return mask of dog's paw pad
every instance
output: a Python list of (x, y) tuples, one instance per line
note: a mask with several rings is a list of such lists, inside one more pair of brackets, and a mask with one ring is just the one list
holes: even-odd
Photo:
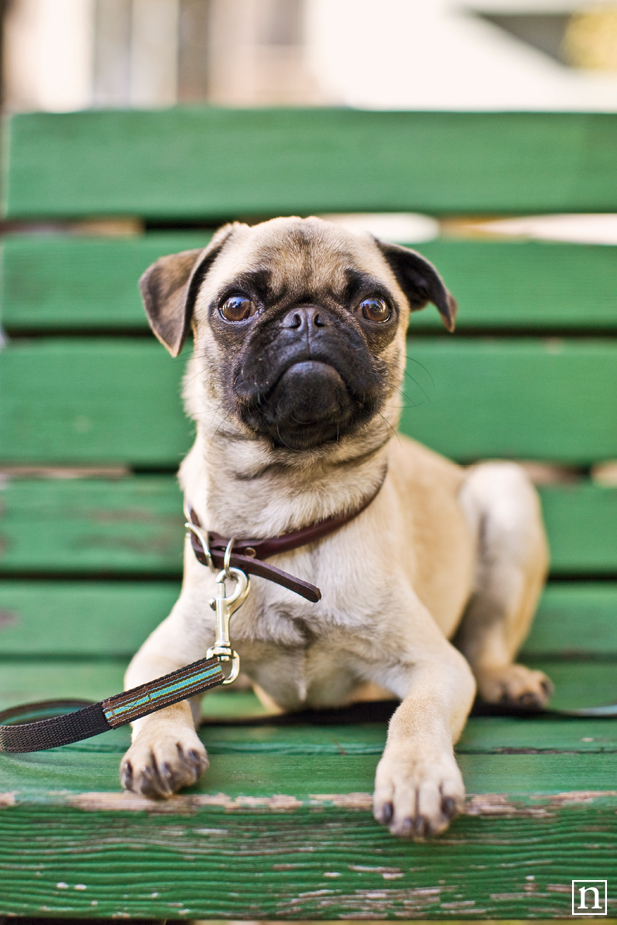
[(530, 669), (522, 665), (512, 664), (495, 669), (478, 671), (477, 676), (478, 688), (481, 698), (486, 702), (532, 710), (542, 709), (548, 701), (554, 690), (553, 684), (543, 672)]
[(465, 797), (463, 781), (454, 757), (447, 754), (431, 758), (427, 755), (422, 761), (409, 755), (391, 756), (386, 752), (377, 769), (374, 799), (374, 815), (377, 821), (387, 826), (394, 835), (420, 841), (444, 831), (452, 819), (463, 809)]
[(152, 798), (166, 798), (181, 789), (195, 783), (208, 766), (208, 759), (205, 749), (195, 733), (183, 732), (181, 738), (177, 736), (149, 741), (149, 736), (139, 736), (124, 756), (120, 768), (120, 780), (123, 788)]

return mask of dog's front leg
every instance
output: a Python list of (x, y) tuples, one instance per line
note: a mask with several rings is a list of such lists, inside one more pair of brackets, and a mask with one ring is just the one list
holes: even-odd
[(381, 679), (380, 683), (404, 698), (390, 721), (386, 746), (376, 773), (374, 800), (374, 813), (376, 820), (388, 826), (393, 834), (419, 839), (446, 830), (450, 820), (463, 809), (465, 793), (462, 777), (454, 756), (453, 747), (461, 732), (473, 701), (475, 685), (471, 669), (463, 657), (444, 639), (440, 649), (407, 669), (400, 667)]
[[(132, 744), (121, 761), (120, 778), (123, 788), (151, 797), (168, 797), (181, 788), (192, 785), (208, 767), (207, 753), (196, 732), (196, 721), (198, 717), (193, 715), (191, 703), (182, 701), (143, 718), (133, 723)], [(171, 615), (151, 635), (131, 661), (125, 677), (125, 688), (129, 689), (164, 675), (194, 661), (205, 654), (200, 644), (198, 651), (187, 645), (187, 633), (182, 623), (183, 602), (181, 598)], [(192, 706), (197, 710), (197, 702)]]

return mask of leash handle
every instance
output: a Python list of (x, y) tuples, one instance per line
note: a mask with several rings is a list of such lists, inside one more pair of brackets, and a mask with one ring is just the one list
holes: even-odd
[[(225, 679), (219, 657), (202, 659), (150, 682), (95, 703), (70, 700), (54, 700), (23, 705), (0, 712), (0, 752), (24, 753), (38, 751), (73, 743), (119, 727), (223, 683)], [(62, 714), (24, 722), (13, 721), (51, 712)]]

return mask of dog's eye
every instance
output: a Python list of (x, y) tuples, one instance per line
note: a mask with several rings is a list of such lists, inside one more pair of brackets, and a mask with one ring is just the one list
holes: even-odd
[(378, 298), (369, 298), (362, 301), (359, 307), (362, 314), (367, 320), (378, 323), (382, 323), (389, 320), (392, 313), (390, 307), (384, 299)]
[(232, 322), (243, 321), (255, 313), (255, 306), (253, 302), (245, 296), (237, 295), (228, 298), (219, 309), (220, 313), (225, 320)]

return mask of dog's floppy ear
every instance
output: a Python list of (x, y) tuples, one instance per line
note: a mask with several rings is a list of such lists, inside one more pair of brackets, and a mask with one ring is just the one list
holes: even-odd
[(194, 304), (199, 286), (214, 261), (233, 232), (235, 225), (229, 224), (219, 229), (206, 248), (186, 251), (161, 258), (149, 267), (139, 280), (140, 291), (151, 328), (158, 339), (169, 351), (173, 357), (177, 357), (181, 350), (190, 327)]
[(400, 287), (409, 301), (411, 311), (422, 309), (429, 302), (434, 303), (441, 315), (444, 324), (450, 333), (454, 330), (457, 307), (456, 301), (446, 288), (440, 276), (432, 264), (416, 252), (403, 246), (387, 243), (375, 238), (376, 243), (392, 270)]

